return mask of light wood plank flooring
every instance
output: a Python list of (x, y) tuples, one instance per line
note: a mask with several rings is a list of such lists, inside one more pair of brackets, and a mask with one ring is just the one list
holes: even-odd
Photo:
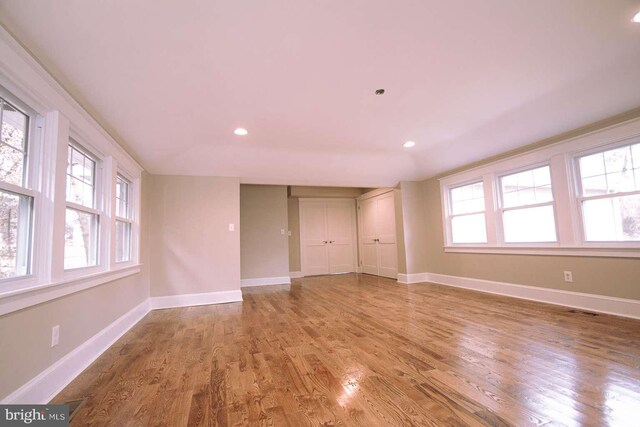
[(285, 426), (326, 425), (399, 426), (422, 425), (640, 425), (640, 321), (605, 315), (574, 313), (571, 309), (435, 285), (402, 285), (388, 279), (353, 274), (295, 280), (289, 291), (286, 287), (245, 288), (243, 303), (160, 310), (149, 314), (54, 399), (55, 403), (87, 398), (74, 417), (71, 425), (149, 426), (154, 425), (266, 425)]

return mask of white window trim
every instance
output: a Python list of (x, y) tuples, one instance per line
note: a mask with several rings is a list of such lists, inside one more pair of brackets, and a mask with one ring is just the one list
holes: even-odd
[(37, 228), (38, 224), (35, 213), (41, 201), (41, 193), (39, 185), (40, 179), (39, 175), (41, 159), (40, 154), (42, 145), (41, 136), (41, 130), (42, 122), (36, 111), (31, 108), (21, 100), (5, 89), (0, 85), (0, 96), (13, 106), (28, 116), (28, 125), (24, 167), (27, 171), (24, 175), (24, 187), (0, 181), (0, 189), (16, 194), (31, 197), (32, 201), (32, 212), (30, 236), (31, 242), (29, 253), (29, 274), (0, 279), (0, 288), (15, 281), (23, 283), (27, 285), (36, 283), (36, 277), (38, 273), (39, 254), (33, 248), (35, 240), (39, 235)]
[[(113, 167), (124, 172), (134, 185), (134, 239), (139, 246), (139, 215), (140, 179), (143, 169), (47, 72), (4, 28), (0, 27), (0, 88), (9, 93), (8, 100), (20, 107), (26, 105), (36, 113), (36, 120), (31, 121), (31, 134), (29, 139), (30, 189), (38, 194), (34, 201), (32, 256), (32, 275), (4, 279), (0, 285), (0, 315), (5, 314), (122, 278), (139, 273), (140, 269), (138, 249), (134, 251), (134, 264), (114, 267), (104, 262), (104, 271), (88, 272), (73, 278), (66, 274), (63, 267), (64, 259), (64, 231), (65, 195), (66, 151), (70, 136), (105, 162), (109, 158)], [(108, 238), (102, 238), (103, 244), (111, 245), (105, 221), (101, 221)], [(108, 216), (108, 223), (113, 224), (112, 216)], [(106, 256), (109, 251), (103, 250), (102, 256)]]
[[(487, 246), (489, 243), (487, 234), (487, 242), (483, 243), (453, 243), (452, 221), (454, 217), (458, 217), (481, 214), (484, 214), (486, 223), (487, 219), (487, 209), (486, 186), (482, 179), (480, 178), (466, 182), (459, 183), (446, 189), (447, 193), (447, 197), (443, 197), (443, 207), (445, 202), (446, 203), (448, 215), (444, 216), (444, 226), (451, 245), (460, 246), (479, 246), (477, 247)], [(483, 189), (485, 193), (484, 204), (485, 202), (485, 209), (481, 211), (465, 213), (463, 214), (452, 214), (452, 202), (450, 199), (450, 193), (453, 189), (483, 182)]]
[[(98, 220), (97, 243), (96, 265), (73, 268), (64, 268), (64, 279), (72, 279), (97, 273), (106, 270), (105, 265), (105, 249), (108, 249), (109, 240), (105, 241), (105, 230), (104, 197), (105, 189), (108, 187), (106, 177), (103, 159), (89, 149), (76, 137), (70, 136), (67, 147), (71, 146), (82, 154), (95, 162), (94, 179), (94, 207), (89, 207), (66, 200), (66, 187), (68, 176), (66, 172), (67, 168), (65, 164), (65, 217), (67, 208), (97, 216)], [(64, 244), (62, 249), (64, 257)]]
[[(546, 146), (444, 177), (440, 179), (445, 252), (460, 253), (486, 253), (542, 255), (607, 257), (640, 258), (640, 242), (585, 242), (578, 191), (577, 157), (619, 146), (631, 144), (640, 140), (640, 119), (634, 119), (622, 123)], [(522, 170), (531, 169), (546, 164), (550, 165), (554, 200), (557, 242), (543, 243), (505, 243), (502, 235), (501, 210), (499, 199), (499, 177)], [(455, 244), (451, 242), (451, 231), (449, 225), (450, 210), (449, 189), (480, 180), (484, 181), (487, 233), (488, 244)]]
[[(113, 248), (114, 253), (112, 258), (113, 260), (112, 268), (134, 265), (138, 263), (139, 255), (139, 222), (137, 214), (138, 210), (137, 208), (139, 197), (139, 183), (139, 179), (131, 179), (126, 173), (121, 170), (117, 170), (116, 177), (120, 176), (128, 185), (127, 213), (127, 217), (122, 217), (117, 215), (116, 210), (117, 202), (116, 204), (115, 184), (114, 187), (114, 205), (113, 214), (115, 219), (113, 223), (114, 229), (114, 241)], [(116, 221), (124, 222), (130, 224), (130, 260), (117, 262), (115, 256), (115, 229)]]

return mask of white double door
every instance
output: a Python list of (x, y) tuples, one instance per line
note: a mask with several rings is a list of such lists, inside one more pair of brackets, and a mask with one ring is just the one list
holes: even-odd
[(360, 244), (362, 267), (362, 272), (396, 279), (397, 275), (397, 247), (394, 192), (393, 191), (377, 196), (365, 199), (359, 201)]
[(310, 200), (300, 199), (300, 207), (301, 268), (304, 276), (327, 274), (343, 273), (356, 271), (356, 229), (355, 200)]

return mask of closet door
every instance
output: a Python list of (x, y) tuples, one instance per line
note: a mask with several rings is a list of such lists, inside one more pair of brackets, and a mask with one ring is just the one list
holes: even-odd
[(378, 258), (378, 275), (395, 279), (397, 279), (397, 254), (396, 231), (395, 210), (394, 193), (390, 192), (375, 198), (376, 204), (376, 222)]
[(343, 273), (355, 271), (355, 259), (353, 238), (355, 230), (353, 229), (354, 217), (354, 200), (345, 200), (343, 201), (330, 201), (326, 203), (327, 238), (329, 242), (328, 247), (329, 273)]
[(376, 230), (377, 226), (377, 204), (375, 198), (367, 199), (360, 202), (361, 250), (362, 272), (369, 274), (378, 275), (378, 261), (377, 234)]
[(320, 275), (329, 273), (328, 242), (326, 231), (326, 204), (323, 202), (317, 202), (304, 202), (300, 204), (301, 251), (301, 265), (303, 275)]

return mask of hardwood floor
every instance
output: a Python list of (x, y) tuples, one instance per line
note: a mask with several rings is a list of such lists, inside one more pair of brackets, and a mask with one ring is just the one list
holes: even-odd
[(640, 321), (605, 315), (594, 316), (564, 308), (435, 285), (402, 285), (388, 279), (353, 274), (294, 280), (290, 290), (283, 287), (244, 288), (244, 303), (161, 310), (150, 313), (53, 400), (62, 402), (86, 398), (72, 420), (72, 425), (165, 425), (170, 426), (193, 425), (361, 425), (365, 426), (454, 425), (638, 425), (640, 414)]

